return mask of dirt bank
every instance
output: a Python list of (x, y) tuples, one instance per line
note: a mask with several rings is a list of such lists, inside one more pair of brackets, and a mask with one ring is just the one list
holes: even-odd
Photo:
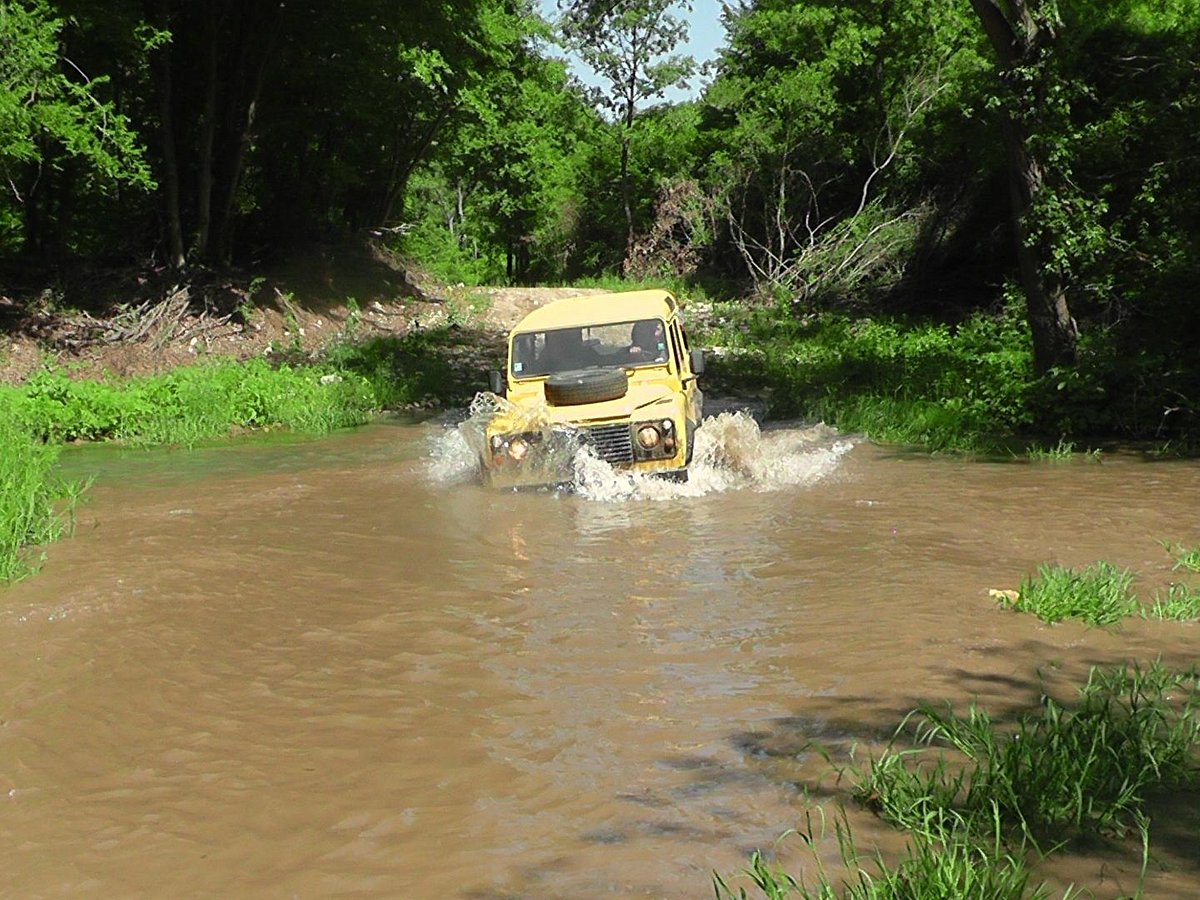
[(220, 273), (204, 270), (182, 273), (163, 269), (90, 271), (55, 277), (54, 283), (43, 287), (27, 277), (24, 286), (0, 289), (0, 383), (19, 384), (46, 366), (62, 368), (80, 378), (128, 377), (159, 373), (215, 356), (245, 359), (257, 356), (316, 356), (333, 341), (384, 335), (404, 336), (416, 330), (452, 326), (464, 358), (476, 348), (493, 357), (501, 335), (526, 312), (554, 299), (600, 291), (569, 288), (472, 288), (438, 285), (412, 276), (403, 262), (375, 243), (357, 242), (309, 247), (286, 260), (248, 270)]

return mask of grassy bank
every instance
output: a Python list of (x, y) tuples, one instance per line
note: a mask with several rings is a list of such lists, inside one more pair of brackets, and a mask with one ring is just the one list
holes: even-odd
[(62, 533), (65, 519), (55, 511), (55, 501), (73, 494), (72, 487), (56, 485), (53, 473), (58, 446), (64, 442), (116, 440), (146, 446), (164, 444), (189, 446), (249, 429), (282, 429), (317, 434), (363, 423), (382, 410), (445, 399), (458, 400), (474, 389), (470, 373), (455, 370), (446, 360), (453, 340), (449, 332), (427, 331), (407, 338), (378, 338), (355, 344), (341, 343), (331, 347), (319, 362), (215, 359), (153, 377), (99, 381), (75, 380), (64, 369), (43, 369), (22, 385), (0, 388), (0, 584), (28, 572), (27, 548), (54, 540)]
[(845, 431), (863, 433), (882, 441), (918, 445), (934, 450), (994, 451), (1010, 445), (1012, 436), (1029, 431), (1036, 417), (1035, 390), (1027, 333), (1017, 317), (976, 315), (958, 325), (856, 319), (829, 314), (798, 317), (772, 307), (746, 311), (732, 305), (717, 305), (702, 340), (713, 348), (711, 369), (714, 378), (736, 389), (762, 384), (768, 389), (771, 415), (821, 419)]
[(1076, 366), (1038, 378), (1033, 373), (1031, 342), (1022, 311), (1014, 305), (990, 313), (977, 312), (954, 324), (878, 316), (864, 320), (837, 313), (797, 314), (786, 305), (750, 307), (736, 303), (715, 303), (699, 336), (701, 344), (713, 348), (709, 381), (736, 390), (767, 388), (771, 415), (822, 419), (842, 430), (937, 451), (1030, 454), (1032, 458), (1059, 459), (1090, 450), (1098, 438), (1153, 441), (1174, 453), (1194, 453), (1200, 436), (1183, 410), (1189, 407), (1169, 377), (1141, 359), (1127, 359), (1104, 344), (1105, 334), (1091, 335), (1081, 342)]
[(36, 566), (30, 548), (56, 540), (70, 525), (70, 505), (78, 488), (57, 482), (52, 474), (59, 448), (38, 442), (22, 430), (0, 421), (0, 549), (0, 584), (12, 581), (30, 572)]
[[(1153, 793), (1200, 788), (1200, 675), (1170, 670), (1158, 664), (1092, 670), (1072, 705), (1048, 697), (1013, 721), (998, 721), (976, 705), (962, 713), (928, 704), (913, 711), (901, 724), (891, 745), (865, 768), (848, 770), (853, 799), (909, 835), (908, 853), (896, 863), (874, 856), (866, 867), (842, 816), (836, 827), (845, 873), (839, 877), (829, 875), (816, 857), (817, 874), (809, 883), (766, 865), (757, 854), (742, 877), (763, 897), (932, 898), (982, 897), (1012, 900), (1050, 895), (1042, 885), (1032, 886), (1028, 862), (1052, 853), (1068, 853), (1082, 842), (1140, 840), (1143, 858), (1150, 852), (1146, 802)], [(716, 877), (717, 897), (751, 897), (747, 887), (730, 888), (730, 880)], [(822, 835), (811, 827), (799, 833), (811, 847)]]
[(319, 362), (213, 359), (157, 376), (105, 381), (74, 380), (64, 369), (48, 369), (37, 373), (24, 385), (0, 388), (0, 422), (12, 423), (43, 442), (117, 440), (140, 444), (193, 444), (246, 429), (281, 428), (316, 434), (363, 423), (380, 410), (398, 408), (455, 392), (454, 374), (438, 355), (437, 334), (403, 339), (379, 338), (360, 344), (335, 346)]

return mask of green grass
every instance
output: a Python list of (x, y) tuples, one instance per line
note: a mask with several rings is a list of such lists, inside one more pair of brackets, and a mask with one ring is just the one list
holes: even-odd
[(37, 567), (30, 548), (54, 541), (69, 527), (71, 508), (79, 490), (77, 486), (64, 484), (53, 479), (53, 471), (59, 448), (35, 442), (29, 435), (15, 428), (0, 428), (0, 583), (8, 583), (30, 573)]
[(1174, 568), (1177, 570), (1182, 569), (1195, 573), (1200, 573), (1200, 548), (1188, 548), (1181, 544), (1163, 543), (1164, 548), (1176, 559)]
[(64, 442), (115, 440), (140, 445), (168, 444), (190, 446), (249, 429), (285, 429), (314, 435), (364, 423), (381, 410), (449, 397), (469, 396), (476, 385), (467, 383), (471, 376), (453, 368), (446, 358), (454, 344), (450, 330), (442, 329), (400, 339), (381, 338), (361, 343), (344, 342), (330, 349), (325, 359), (315, 363), (297, 359), (274, 364), (260, 358), (242, 362), (219, 358), (155, 377), (102, 381), (75, 380), (61, 369), (40, 370), (25, 385), (0, 388), (0, 583), (28, 573), (32, 564), (29, 548), (52, 541), (63, 533), (70, 516), (55, 512), (56, 502), (65, 499), (67, 512), (82, 487), (55, 483), (52, 472), (59, 446)]
[(146, 444), (169, 443), (187, 445), (226, 434), (235, 429), (282, 427), (318, 433), (366, 421), (376, 404), (368, 385), (361, 379), (313, 368), (273, 367), (261, 359), (242, 363), (218, 361), (182, 368), (162, 376), (116, 382), (74, 381), (60, 370), (38, 372), (24, 387), (0, 389), (0, 418), (15, 421), (39, 439), (49, 442), (114, 439)]
[(1027, 337), (1016, 314), (976, 315), (957, 325), (885, 319), (859, 320), (832, 314), (797, 316), (774, 307), (745, 308), (730, 304), (715, 304), (709, 325), (698, 341), (721, 348), (711, 367), (713, 378), (734, 390), (764, 385), (769, 389), (771, 415), (821, 419), (844, 431), (860, 432), (874, 439), (922, 446), (932, 450), (995, 453), (1008, 446), (1012, 437), (1033, 424), (1032, 398), (1035, 386)]
[[(1200, 744), (1200, 680), (1195, 672), (1173, 672), (1156, 663), (1145, 668), (1135, 665), (1091, 672), (1071, 709), (1048, 697), (1010, 726), (996, 723), (986, 711), (974, 705), (964, 715), (926, 705), (915, 711), (916, 749), (887, 751), (856, 779), (855, 796), (897, 826), (938, 838), (935, 826), (949, 812), (961, 817), (971, 832), (986, 835), (997, 821), (1008, 836), (1051, 848), (1079, 836), (1122, 835), (1145, 827), (1145, 799), (1152, 792), (1198, 785), (1197, 749)], [(941, 750), (923, 748), (952, 748), (965, 765), (951, 763)]]
[(1094, 626), (1112, 625), (1141, 611), (1141, 607), (1131, 588), (1133, 576), (1128, 570), (1121, 570), (1107, 562), (1101, 561), (1077, 572), (1069, 568), (1055, 565), (1041, 565), (1035, 575), (1022, 581), (1016, 600), (1005, 597), (1000, 602), (1019, 611), (1033, 613), (1048, 624), (1068, 619), (1077, 619)]
[[(964, 828), (961, 817), (948, 813), (936, 839), (927, 832), (914, 832), (900, 859), (891, 864), (878, 852), (865, 856), (858, 848), (843, 815), (835, 824), (843, 871), (836, 875), (828, 871), (815, 849), (824, 827), (797, 833), (813, 851), (816, 874), (810, 879), (798, 878), (768, 864), (760, 852), (753, 853), (748, 868), (729, 882), (717, 873), (713, 879), (715, 895), (720, 900), (758, 896), (774, 900), (793, 897), (816, 900), (961, 900), (1040, 900), (1050, 895), (1043, 885), (1031, 885), (1031, 874), (1022, 853), (1005, 850), (998, 829), (991, 840), (982, 842)], [(740, 880), (750, 882), (751, 888), (738, 884)], [(1074, 895), (1070, 889), (1063, 897)]]
[[(1028, 860), (1076, 848), (1078, 841), (1136, 836), (1140, 841), (1144, 872), (1151, 853), (1146, 801), (1152, 793), (1200, 787), (1200, 673), (1172, 671), (1158, 663), (1093, 669), (1070, 707), (1044, 694), (1036, 707), (1001, 723), (974, 704), (962, 716), (949, 707), (921, 706), (905, 718), (887, 750), (864, 769), (849, 769), (853, 798), (910, 835), (905, 850), (895, 862), (857, 850), (843, 811), (835, 821), (842, 870), (830, 874), (817, 849), (827, 830), (823, 818), (794, 833), (810, 847), (816, 876), (800, 878), (770, 864), (756, 851), (745, 871), (728, 879), (716, 873), (712, 881), (718, 900), (756, 896), (862, 900), (957, 900), (964, 897), (1009, 900), (1050, 896), (1044, 884), (1033, 884)], [(1082, 893), (1073, 887), (1064, 892), (1065, 899)], [(912, 745), (901, 746), (905, 734)]]
[[(1013, 598), (1010, 592), (993, 591), (1002, 605), (1033, 614), (1049, 624), (1072, 618), (1094, 626), (1111, 626), (1128, 617), (1140, 615), (1144, 618), (1188, 622), (1200, 620), (1200, 588), (1186, 581), (1172, 583), (1156, 593), (1151, 604), (1145, 607), (1131, 589), (1133, 574), (1102, 561), (1077, 572), (1061, 566), (1045, 564), (1039, 567), (1036, 575), (1026, 578)], [(1200, 571), (1200, 551), (1164, 541), (1163, 546), (1176, 560), (1174, 569), (1192, 573)]]
[(1200, 620), (1200, 591), (1185, 583), (1171, 583), (1165, 592), (1161, 592), (1156, 595), (1152, 604), (1144, 614), (1149, 618), (1186, 622)]
[(1027, 447), (1025, 455), (1031, 460), (1038, 461), (1064, 462), (1072, 459), (1076, 452), (1076, 448), (1074, 443), (1061, 437), (1057, 444), (1051, 446), (1047, 446), (1036, 442)]
[(420, 335), (409, 339), (380, 338), (363, 343), (338, 345), (319, 363), (213, 360), (153, 377), (105, 381), (74, 380), (60, 369), (38, 371), (24, 386), (0, 388), (0, 424), (10, 423), (44, 442), (118, 440), (138, 444), (194, 444), (242, 430), (283, 428), (299, 432), (318, 434), (367, 422), (376, 412), (465, 391), (468, 387), (448, 363), (438, 334)]

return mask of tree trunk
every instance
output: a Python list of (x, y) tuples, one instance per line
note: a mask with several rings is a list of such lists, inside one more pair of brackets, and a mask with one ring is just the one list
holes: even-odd
[[(1040, 163), (1031, 152), (1029, 137), (1016, 110), (1010, 106), (1004, 110), (1004, 137), (1008, 159), (1012, 223), (1021, 284), (1026, 299), (1027, 315), (1032, 335), (1035, 371), (1041, 376), (1056, 366), (1066, 366), (1075, 363), (1078, 331), (1069, 309), (1065, 288), (1059, 279), (1046, 273), (1043, 264), (1050, 248), (1030, 238), (1030, 218), (1044, 188), (1044, 178)], [(1034, 60), (1039, 52), (1055, 36), (1037, 24), (1024, 0), (1009, 0), (1008, 5), (1014, 25), (994, 0), (970, 0), (997, 57), (1002, 78)]]
[(174, 126), (170, 50), (170, 44), (159, 49), (160, 105), (160, 135), (163, 158), (162, 183), (167, 231), (169, 264), (175, 268), (182, 268), (185, 261), (180, 205), (179, 174)]
[(212, 218), (212, 207), (214, 184), (214, 147), (217, 123), (218, 42), (221, 29), (217, 11), (210, 11), (204, 103), (201, 115), (198, 155), (196, 232), (192, 248), (192, 255), (197, 259), (204, 260), (208, 258)]
[(1026, 309), (1032, 337), (1035, 373), (1042, 375), (1056, 367), (1072, 365), (1075, 361), (1078, 336), (1077, 326), (1070, 313), (1065, 287), (1057, 277), (1046, 273), (1042, 267), (1042, 262), (1049, 249), (1032, 240), (1029, 234), (1028, 225), (1033, 206), (1043, 188), (1041, 168), (1028, 151), (1028, 140), (1010, 116), (1005, 128), (1010, 171), (1009, 175), (1014, 237), (1021, 285), (1026, 301)]
[[(259, 99), (261, 95), (266, 68), (273, 51), (283, 4), (282, 0), (269, 0), (262, 4), (254, 4), (244, 16), (243, 25), (238, 35), (239, 55), (233, 83), (241, 89), (233, 93), (237, 100), (228, 104), (228, 144), (224, 167), (225, 177), (218, 214), (215, 248), (219, 261), (226, 264), (231, 260), (233, 245), (234, 207), (247, 153), (251, 144)], [(261, 17), (254, 16), (261, 11)]]

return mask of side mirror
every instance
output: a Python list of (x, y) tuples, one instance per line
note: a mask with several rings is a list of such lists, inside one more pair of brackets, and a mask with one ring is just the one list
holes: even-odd
[(690, 352), (690, 360), (692, 372), (698, 376), (703, 374), (705, 370), (705, 352), (701, 349), (692, 349)]
[(490, 370), (488, 374), (489, 389), (492, 393), (502, 397), (505, 396), (506, 390), (505, 380), (503, 374), (497, 370)]

